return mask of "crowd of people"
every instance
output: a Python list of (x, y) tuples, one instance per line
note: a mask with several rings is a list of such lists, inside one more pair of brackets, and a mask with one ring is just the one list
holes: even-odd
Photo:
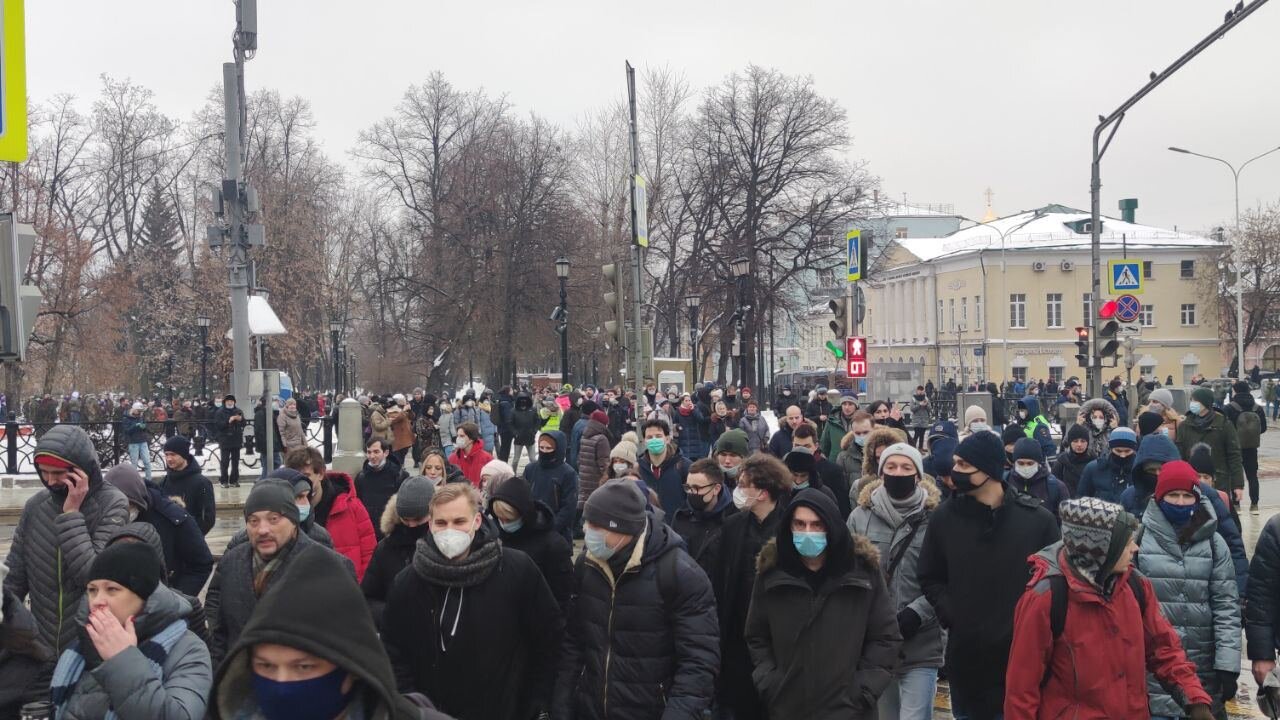
[[(1250, 562), (1238, 528), (1246, 487), (1255, 506), (1258, 435), (1266, 431), (1265, 413), (1242, 382), (1225, 403), (1200, 386), (1180, 408), (1167, 388), (1151, 389), (1131, 424), (1118, 387), (1083, 403), (1064, 431), (1046, 418), (1036, 392), (1017, 400), (1007, 418), (974, 403), (954, 422), (937, 408), (937, 390), (920, 385), (905, 406), (821, 388), (805, 397), (784, 387), (769, 404), (779, 423), (773, 431), (750, 388), (698, 386), (688, 392), (584, 387), (359, 396), (366, 460), (354, 476), (331, 469), (293, 424), (307, 409), (295, 400), (280, 407), (281, 466), (253, 484), (244, 499), (241, 530), (221, 549), (205, 540), (216, 516), (213, 483), (193, 460), (190, 437), (176, 433), (164, 441), (165, 473), (156, 479), (130, 461), (104, 470), (86, 432), (74, 423), (53, 424), (40, 438), (34, 458), (43, 486), (24, 506), (5, 562), (0, 623), (0, 715), (63, 718), (267, 718), (656, 719), (930, 718), (939, 676), (947, 678), (954, 718), (1224, 718), (1246, 653), (1258, 683), (1280, 687), (1274, 666), (1280, 627), (1280, 518), (1266, 524)], [(245, 417), (228, 395), (210, 420), (232, 454)]]

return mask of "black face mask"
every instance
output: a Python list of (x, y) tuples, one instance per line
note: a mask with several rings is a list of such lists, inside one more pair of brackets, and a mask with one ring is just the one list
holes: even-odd
[(1124, 468), (1133, 464), (1134, 455), (1130, 455), (1125, 457), (1121, 457), (1112, 452), (1112, 461), (1116, 466)]
[(983, 483), (973, 484), (973, 477), (976, 472), (964, 472), (953, 469), (950, 476), (955, 487), (955, 492), (961, 494), (969, 493), (979, 487)]
[(690, 508), (696, 511), (704, 511), (710, 506), (710, 500), (707, 496), (696, 493), (686, 494), (687, 502)]
[(424, 538), (430, 528), (429, 524), (425, 523), (414, 527), (402, 526), (402, 532), (408, 537), (416, 541), (418, 539)]
[(916, 484), (916, 475), (893, 475), (883, 474), (884, 487), (891, 498), (898, 500), (903, 500), (909, 497), (915, 492)]
[(557, 459), (555, 451), (549, 453), (540, 451), (538, 460), (541, 467), (549, 469), (553, 467), (557, 464)]

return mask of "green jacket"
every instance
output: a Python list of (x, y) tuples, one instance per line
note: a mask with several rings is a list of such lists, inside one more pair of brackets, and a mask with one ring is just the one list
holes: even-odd
[(1193, 417), (1189, 416), (1178, 425), (1176, 444), (1182, 457), (1189, 457), (1191, 449), (1198, 443), (1206, 443), (1211, 448), (1215, 471), (1214, 487), (1220, 490), (1232, 490), (1244, 487), (1244, 480), (1239, 442), (1235, 427), (1222, 413), (1214, 411), (1211, 419), (1207, 426), (1203, 427), (1198, 426)]
[(824, 457), (833, 461), (841, 450), (841, 441), (848, 431), (848, 424), (838, 410), (835, 414), (829, 415), (819, 439), (819, 447)]

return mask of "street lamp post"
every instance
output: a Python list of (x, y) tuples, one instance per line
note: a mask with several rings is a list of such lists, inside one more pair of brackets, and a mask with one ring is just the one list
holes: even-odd
[[(1234, 264), (1236, 271), (1236, 278), (1237, 366), (1237, 378), (1243, 378), (1245, 373), (1243, 310), (1243, 272), (1243, 264), (1238, 252), (1238, 245), (1233, 245)], [(1169, 150), (1175, 152), (1217, 161), (1225, 165), (1232, 172), (1234, 185), (1234, 208), (1235, 242), (1239, 242), (1240, 226), (1239, 178), (1241, 172), (1250, 164), (1255, 161), (1280, 150), (1279, 145), (1242, 163), (1238, 169), (1229, 162), (1221, 158), (1198, 153), (1178, 147), (1170, 146)]]
[(209, 317), (202, 312), (197, 316), (197, 324), (200, 329), (201, 343), (201, 398), (202, 402), (207, 402), (208, 398), (207, 381), (207, 359), (209, 350), (208, 341), (208, 331), (211, 321)]
[(701, 299), (699, 295), (692, 294), (685, 297), (685, 304), (688, 310), (690, 325), (691, 368), (693, 375), (690, 382), (697, 383), (700, 379), (699, 347), (698, 316)]
[(334, 390), (335, 396), (339, 391), (340, 380), (339, 377), (339, 360), (338, 347), (340, 335), (343, 328), (343, 324), (340, 320), (334, 319), (330, 321), (329, 327), (331, 334), (331, 352), (333, 359), (333, 376)]
[(555, 260), (555, 271), (559, 281), (560, 292), (559, 313), (559, 324), (558, 329), (560, 336), (561, 384), (569, 382), (569, 367), (567, 334), (569, 325), (567, 311), (567, 282), (570, 266), (569, 259), (563, 256)]
[(732, 261), (731, 268), (737, 284), (737, 307), (735, 313), (735, 325), (738, 342), (739, 371), (737, 380), (739, 388), (747, 384), (747, 360), (749, 351), (746, 345), (746, 332), (745, 319), (750, 307), (746, 305), (746, 285), (750, 271), (750, 260), (745, 257), (740, 257)]

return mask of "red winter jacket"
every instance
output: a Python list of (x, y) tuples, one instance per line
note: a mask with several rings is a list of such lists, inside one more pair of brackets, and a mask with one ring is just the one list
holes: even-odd
[(346, 472), (328, 471), (326, 476), (334, 486), (344, 485), (347, 490), (341, 491), (332, 499), (332, 505), (324, 527), (331, 536), (334, 550), (351, 559), (355, 566), (357, 583), (362, 580), (377, 543), (371, 520), (363, 503), (358, 500), (353, 479)]
[(454, 452), (449, 456), (448, 460), (459, 468), (463, 474), (478, 490), (481, 486), (481, 471), (486, 464), (494, 459), (492, 455), (485, 451), (483, 438), (473, 442), (468, 453), (464, 454), (461, 449), (455, 448)]
[[(1139, 578), (1145, 589), (1146, 607), (1141, 609), (1127, 578), (1130, 570), (1116, 580), (1112, 597), (1106, 601), (1095, 588), (1072, 572), (1065, 573), (1069, 590), (1066, 617), (1062, 634), (1055, 643), (1050, 626), (1051, 591), (1049, 577), (1062, 574), (1066, 561), (1059, 542), (1030, 557), (1032, 577), (1015, 610), (1013, 639), (1006, 676), (1004, 720), (1071, 718), (1081, 720), (1150, 719), (1146, 679), (1148, 670), (1167, 686), (1180, 689), (1186, 704), (1212, 703), (1196, 675), (1196, 666), (1187, 660), (1177, 634), (1161, 613), (1154, 589), (1146, 578)], [(1052, 667), (1051, 678), (1042, 688), (1046, 667)]]

